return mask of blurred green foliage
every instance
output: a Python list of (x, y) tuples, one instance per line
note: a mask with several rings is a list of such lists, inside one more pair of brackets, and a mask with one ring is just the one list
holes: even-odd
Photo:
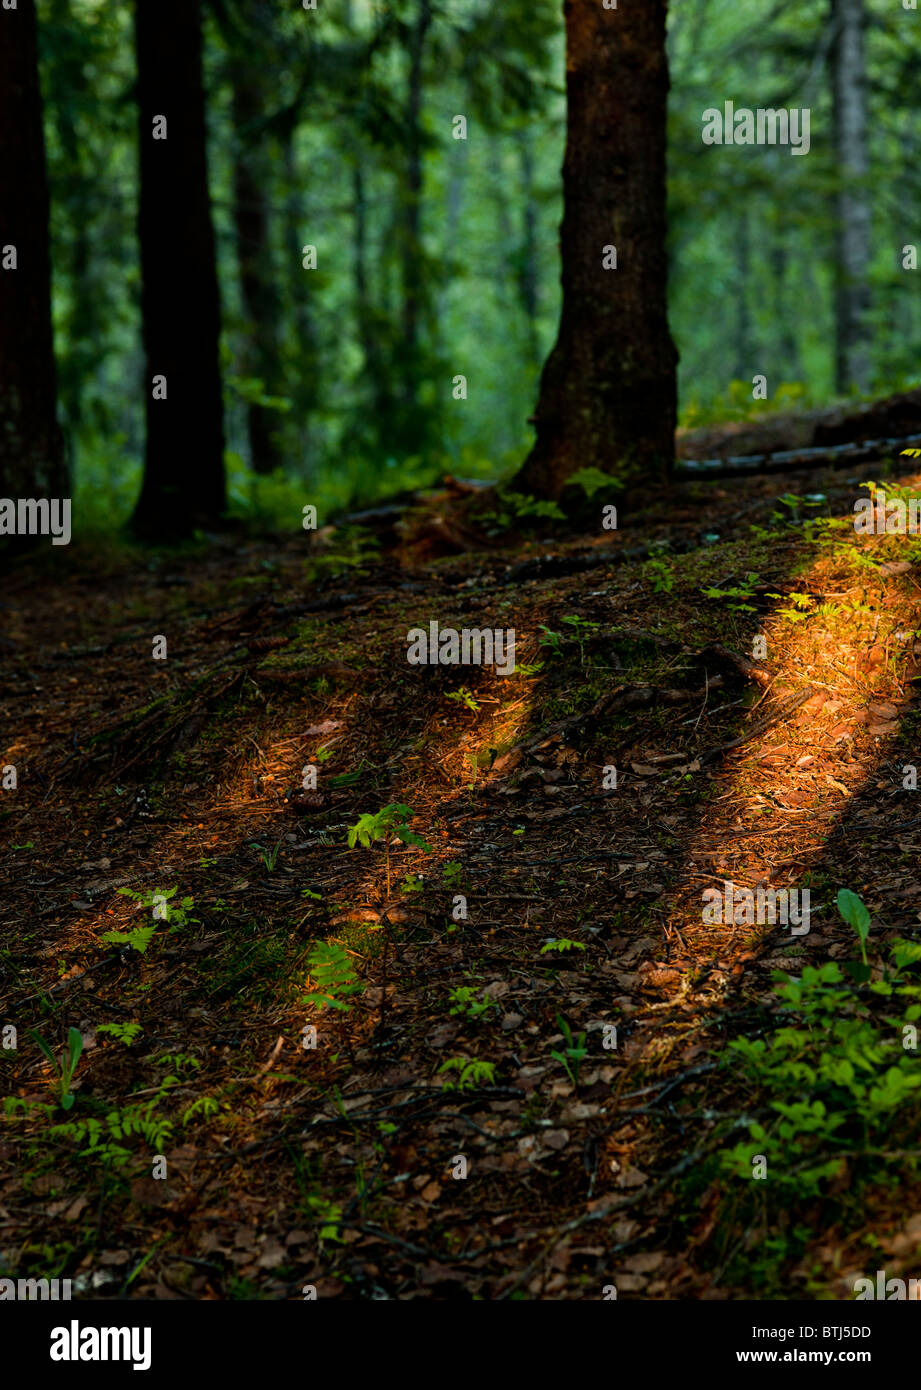
[[(556, 0), (457, 0), (433, 10), (422, 53), (418, 134), (421, 162), (418, 341), (406, 348), (406, 200), (411, 199), (412, 41), (423, 0), (358, 0), (309, 12), (256, 0), (207, 0), (205, 43), (210, 175), (221, 284), (229, 494), (232, 513), (297, 532), (305, 500), (317, 505), (321, 518), (437, 479), (445, 472), (493, 479), (519, 462), (528, 445), (541, 365), (554, 340), (559, 307), (558, 233), (565, 120), (563, 23)], [(830, 0), (673, 1), (669, 11), (672, 82), (669, 135), (671, 327), (679, 348), (682, 423), (693, 425), (828, 402), (833, 380), (834, 159), (827, 52)], [(137, 217), (137, 144), (131, 8), (90, 0), (38, 0), (52, 217), (54, 316), (62, 415), (73, 455), (79, 528), (111, 528), (126, 519), (138, 494), (143, 444)], [(874, 391), (885, 392), (917, 384), (921, 307), (900, 252), (921, 227), (912, 80), (921, 51), (921, 32), (909, 13), (879, 0), (868, 0), (867, 52), (872, 143), (873, 260), (871, 269)], [(242, 306), (234, 201), (235, 168), (247, 160), (263, 196), (275, 335), (272, 380), (253, 374), (249, 352), (256, 330)], [(810, 106), (813, 148), (805, 159), (778, 148), (702, 146), (701, 112), (728, 99), (745, 106)], [(256, 478), (250, 468), (247, 410), (255, 402), (269, 413), (284, 468)], [(255, 89), (256, 116), (241, 126), (232, 95), (241, 70)], [(750, 379), (759, 372), (768, 379), (768, 400), (752, 401)], [(317, 246), (317, 270), (302, 269), (302, 246)], [(467, 118), (467, 140), (452, 136), (459, 113)], [(467, 399), (454, 399), (456, 376), (466, 377)]]

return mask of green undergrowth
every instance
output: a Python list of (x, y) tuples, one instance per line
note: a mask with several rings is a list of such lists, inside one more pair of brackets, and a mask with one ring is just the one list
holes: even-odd
[(686, 1185), (686, 1198), (709, 1182), (719, 1194), (719, 1231), (709, 1251), (721, 1282), (767, 1297), (793, 1297), (789, 1273), (816, 1236), (820, 1211), (822, 1228), (836, 1227), (843, 1236), (864, 1224), (869, 1191), (892, 1190), (918, 1177), (921, 1161), (917, 1140), (921, 1122), (921, 1065), (917, 1047), (921, 1010), (921, 943), (900, 938), (889, 942), (886, 956), (867, 957), (870, 914), (857, 895), (843, 889), (838, 896), (839, 911), (857, 932), (861, 959), (805, 967), (799, 977), (780, 972), (773, 975), (778, 1002), (763, 1034), (737, 1038), (728, 1044), (719, 1064), (737, 1088), (732, 1117), (717, 1122), (718, 1151)]

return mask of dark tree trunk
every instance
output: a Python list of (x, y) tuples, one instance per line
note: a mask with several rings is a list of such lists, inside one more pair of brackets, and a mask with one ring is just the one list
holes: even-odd
[(836, 344), (835, 373), (837, 390), (842, 393), (853, 387), (866, 392), (870, 386), (870, 333), (866, 318), (869, 307), (870, 207), (866, 185), (869, 168), (864, 31), (865, 21), (864, 0), (832, 0), (832, 19), (835, 35), (832, 57), (834, 129), (838, 177), (835, 304)]
[[(535, 416), (537, 440), (514, 485), (535, 496), (558, 497), (570, 473), (589, 466), (614, 474), (629, 488), (660, 485), (670, 475), (676, 422), (676, 351), (668, 328), (665, 175), (668, 68), (665, 41), (666, 0), (644, 0), (608, 10), (594, 0), (565, 0), (568, 127), (563, 173), (564, 211), (561, 233), (563, 307), (557, 341), (544, 367)], [(616, 246), (617, 269), (603, 269), (604, 247)]]
[(315, 459), (323, 444), (323, 427), (317, 415), (322, 369), (322, 358), (318, 327), (312, 312), (314, 273), (301, 268), (302, 246), (309, 243), (310, 216), (302, 191), (306, 183), (298, 166), (296, 146), (296, 122), (288, 122), (278, 133), (287, 195), (284, 202), (283, 237), (286, 257), (293, 257), (293, 271), (287, 274), (287, 296), (284, 304), (288, 334), (285, 358), (287, 393), (294, 402), (294, 409), (287, 418), (286, 437), (292, 444), (302, 476), (312, 477)]
[(431, 0), (419, 0), (416, 21), (411, 31), (407, 118), (407, 178), (405, 212), (404, 272), (404, 333), (407, 349), (412, 353), (417, 341), (423, 282), (423, 272), (420, 263), (421, 235), (421, 208), (423, 183), (421, 114), (423, 90), (423, 61), (426, 38), (432, 19)]
[(34, 0), (21, 0), (16, 10), (0, 9), (0, 223), (0, 489), (5, 497), (62, 499), (70, 493), (63, 438), (56, 418), (56, 377), (51, 319), (49, 209), (37, 50), (37, 26)]
[[(139, 236), (141, 259), (147, 436), (144, 481), (132, 523), (139, 534), (152, 539), (176, 538), (219, 519), (225, 507), (223, 410), (219, 361), (220, 311), (214, 240), (208, 189), (200, 0), (136, 0), (140, 166)], [(167, 119), (167, 139), (153, 139), (155, 116)], [(154, 399), (153, 378), (166, 377), (167, 399)]]
[[(368, 397), (371, 402), (371, 414), (379, 429), (381, 423), (392, 418), (394, 407), (391, 373), (381, 350), (380, 335), (380, 314), (376, 313), (372, 299), (368, 273), (368, 224), (367, 193), (364, 167), (361, 152), (356, 149), (354, 156), (353, 181), (353, 275), (357, 329), (363, 357), (363, 374), (368, 386)], [(363, 425), (364, 437), (368, 437), (367, 427)]]
[(353, 276), (358, 334), (362, 347), (366, 371), (373, 371), (376, 355), (368, 280), (367, 259), (368, 230), (367, 223), (367, 201), (363, 163), (360, 152), (356, 152), (352, 174), (353, 194)]
[(404, 408), (411, 412), (416, 399), (419, 330), (425, 295), (425, 278), (421, 229), (423, 174), (423, 140), (421, 122), (423, 91), (423, 63), (426, 40), (432, 20), (431, 0), (418, 0), (416, 18), (410, 33), (409, 56), (410, 61), (406, 113), (407, 147), (406, 183), (404, 207), (402, 283), (403, 297), (403, 349), (405, 368), (403, 373), (402, 390)]
[(751, 250), (749, 220), (747, 210), (743, 209), (740, 214), (736, 244), (736, 314), (735, 337), (735, 366), (734, 375), (737, 380), (750, 381), (753, 372), (752, 359), (752, 323), (748, 298), (751, 264)]
[[(274, 275), (266, 194), (270, 183), (264, 136), (258, 128), (264, 111), (261, 87), (255, 76), (251, 57), (235, 61), (232, 74), (235, 135), (234, 174), (234, 218), (242, 304), (247, 322), (244, 361), (246, 374), (261, 379), (265, 395), (282, 395), (279, 350), (280, 302)], [(247, 406), (247, 424), (252, 467), (257, 473), (268, 474), (282, 466), (283, 458), (276, 437), (280, 419), (278, 412), (253, 401)]]
[(52, 120), (64, 161), (51, 170), (52, 196), (63, 205), (69, 230), (68, 245), (56, 249), (55, 270), (63, 268), (70, 304), (58, 345), (57, 357), (59, 405), (68, 437), (71, 460), (76, 459), (87, 391), (105, 358), (104, 326), (111, 308), (105, 284), (100, 282), (92, 247), (98, 233), (91, 178), (87, 169), (87, 150), (78, 118), (81, 109), (93, 103), (86, 71), (85, 50), (72, 0), (52, 0), (46, 31), (50, 38), (46, 114)]
[(526, 317), (528, 353), (532, 363), (536, 365), (539, 360), (538, 334), (539, 291), (537, 237), (537, 208), (534, 189), (534, 162), (532, 142), (530, 132), (523, 130), (517, 136), (521, 173), (522, 219), (522, 239), (518, 279), (522, 305)]
[(779, 380), (799, 382), (804, 376), (796, 336), (792, 327), (793, 315), (786, 310), (789, 297), (787, 284), (789, 265), (788, 244), (789, 236), (787, 226), (782, 222), (774, 228), (770, 259), (774, 280), (775, 323), (777, 332), (780, 360), (783, 365)]

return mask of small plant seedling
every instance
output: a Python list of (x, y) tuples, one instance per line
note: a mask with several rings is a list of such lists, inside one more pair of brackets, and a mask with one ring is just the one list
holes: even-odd
[(118, 891), (119, 895), (131, 898), (142, 908), (150, 908), (153, 912), (156, 920), (167, 920), (170, 924), (170, 934), (190, 924), (199, 924), (199, 920), (189, 915), (194, 908), (194, 899), (187, 895), (177, 903), (171, 902), (179, 889), (175, 885), (169, 889), (155, 889), (136, 891), (123, 886)]
[(80, 1032), (75, 1028), (71, 1027), (68, 1032), (67, 1045), (58, 1064), (49, 1045), (36, 1033), (30, 1030), (30, 1034), (55, 1071), (59, 1072), (59, 1081), (61, 1105), (65, 1111), (70, 1110), (75, 1102), (75, 1098), (70, 1089), (72, 1078), (82, 1052), (83, 1042)]
[(456, 702), (465, 704), (468, 709), (475, 713), (480, 712), (481, 706), (467, 686), (462, 686), (456, 691), (446, 693), (446, 698)]
[(198, 1098), (184, 1111), (181, 1118), (183, 1126), (188, 1125), (196, 1117), (206, 1118), (217, 1113), (221, 1107), (217, 1099), (206, 1095)]
[(369, 848), (373, 842), (383, 839), (385, 844), (387, 896), (389, 900), (391, 887), (390, 858), (390, 847), (392, 839), (399, 839), (402, 843), (419, 847), (430, 853), (433, 847), (409, 828), (408, 822), (413, 814), (411, 807), (401, 803), (391, 803), (375, 813), (364, 813), (357, 823), (348, 829), (348, 846), (353, 849), (357, 843)]
[(495, 1076), (495, 1064), (462, 1057), (448, 1059), (438, 1070), (438, 1075), (453, 1072), (459, 1073), (456, 1081), (446, 1079), (443, 1083), (443, 1090), (458, 1090), (472, 1089), (482, 1085), (493, 1085)]
[(263, 851), (260, 845), (253, 843), (249, 846), (260, 852), (260, 856), (268, 874), (272, 873), (275, 868), (282, 842), (278, 842), (272, 850)]
[[(808, 593), (791, 592), (785, 595), (778, 593), (768, 593), (768, 597), (780, 600), (790, 600), (789, 607), (780, 607), (776, 610), (778, 615), (793, 623), (806, 621), (812, 602), (812, 595)], [(837, 616), (837, 610), (833, 608), (833, 616)]]
[(340, 1231), (340, 1225), (342, 1214), (342, 1208), (319, 1195), (310, 1194), (306, 1199), (308, 1207), (318, 1226), (318, 1234), (321, 1241), (337, 1242), (341, 1240)]
[(566, 1047), (562, 1050), (553, 1050), (550, 1055), (561, 1064), (575, 1087), (578, 1087), (578, 1080), (581, 1064), (588, 1055), (588, 1051), (585, 1045), (586, 1032), (581, 1032), (574, 1038), (569, 1024), (561, 1015), (557, 1015), (556, 1020), (558, 1026), (564, 1037)]
[(862, 965), (858, 968), (854, 962), (849, 971), (856, 979), (859, 968), (859, 982), (864, 982), (870, 978), (870, 968), (867, 961), (866, 946), (871, 922), (870, 913), (859, 896), (849, 889), (841, 889), (837, 895), (836, 904), (840, 915), (857, 933), (861, 955)]
[(451, 1015), (462, 1015), (470, 1020), (476, 1020), (493, 1008), (497, 1007), (490, 998), (477, 999), (475, 989), (471, 987), (458, 987), (451, 991), (450, 998), (452, 1005), (449, 1011)]
[(129, 932), (111, 931), (102, 934), (100, 940), (111, 944), (127, 946), (141, 954), (145, 954), (156, 931), (156, 922), (148, 926), (136, 928)]
[(591, 499), (599, 489), (610, 489), (618, 484), (616, 477), (595, 467), (590, 466), (581, 468), (567, 478), (567, 484), (580, 486), (587, 498)]
[(532, 516), (541, 519), (563, 519), (565, 515), (557, 503), (504, 489), (500, 489), (498, 495), (498, 507), (479, 514), (481, 522), (488, 527), (487, 534), (494, 534), (498, 531), (509, 529), (520, 521)]
[(315, 988), (304, 996), (304, 1002), (311, 1003), (321, 1008), (330, 1008), (347, 1013), (351, 1007), (345, 1000), (363, 991), (364, 987), (357, 977), (351, 960), (344, 946), (339, 941), (326, 942), (317, 942), (311, 949), (307, 958), (310, 978)]
[(562, 954), (573, 950), (586, 951), (586, 944), (567, 938), (550, 939), (541, 947), (540, 954), (557, 953)]
[(131, 932), (112, 931), (101, 934), (100, 940), (112, 944), (128, 946), (144, 955), (154, 935), (159, 921), (165, 920), (170, 923), (167, 934), (171, 934), (190, 924), (199, 924), (199, 920), (190, 915), (194, 907), (192, 896), (186, 896), (176, 904), (169, 903), (178, 890), (176, 885), (168, 890), (157, 889), (138, 891), (123, 887), (118, 890), (119, 894), (133, 899), (140, 907), (151, 908), (155, 919), (149, 926), (135, 928)]
[(336, 789), (355, 785), (359, 780), (366, 765), (362, 758), (358, 768), (352, 771), (330, 776), (327, 780), (327, 785), (331, 788)]
[(651, 575), (654, 593), (670, 593), (675, 586), (675, 574), (672, 566), (667, 560), (660, 556), (654, 556), (645, 562), (644, 569)]
[(141, 1025), (135, 1022), (129, 1023), (116, 1023), (101, 1024), (96, 1030), (96, 1034), (109, 1034), (118, 1041), (123, 1043), (126, 1047), (130, 1047), (143, 1030)]
[(572, 636), (580, 650), (580, 665), (584, 666), (585, 645), (591, 631), (599, 628), (600, 624), (586, 620), (577, 615), (567, 615), (561, 620), (573, 629)]
[(563, 639), (562, 634), (554, 631), (544, 624), (540, 624), (540, 628), (544, 635), (539, 640), (539, 645), (548, 648), (553, 656), (557, 656), (562, 655), (562, 643)]
[(732, 611), (745, 612), (755, 612), (755, 607), (747, 602), (754, 594), (757, 585), (760, 581), (760, 576), (754, 572), (747, 572), (745, 580), (734, 586), (724, 589), (712, 586), (701, 590), (704, 596), (711, 599), (728, 599), (733, 600), (729, 605)]

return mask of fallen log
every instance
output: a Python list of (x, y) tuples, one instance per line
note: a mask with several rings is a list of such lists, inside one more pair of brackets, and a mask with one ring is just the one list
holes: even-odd
[(841, 468), (878, 460), (882, 454), (891, 452), (898, 446), (899, 452), (909, 447), (921, 447), (921, 433), (911, 435), (825, 446), (813, 446), (797, 449), (721, 458), (676, 461), (675, 472), (677, 478), (699, 478), (713, 481), (755, 475), (799, 471), (823, 466)]

